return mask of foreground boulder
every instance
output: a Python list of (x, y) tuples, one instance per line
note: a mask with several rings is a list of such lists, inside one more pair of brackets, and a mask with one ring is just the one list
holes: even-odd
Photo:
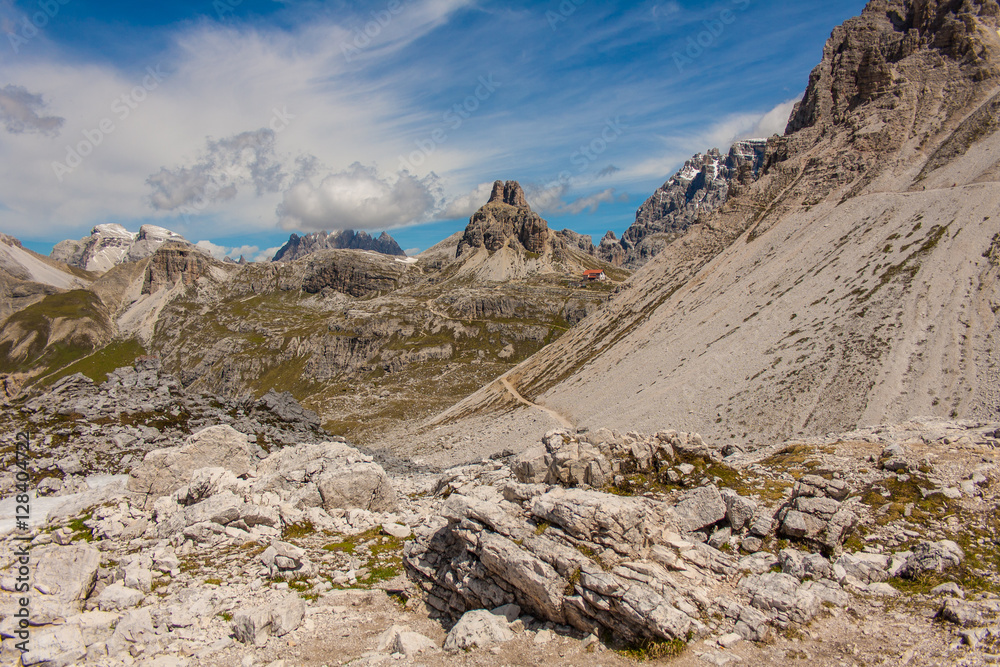
[(485, 648), (514, 639), (514, 632), (510, 629), (510, 625), (505, 617), (486, 610), (474, 610), (463, 615), (449, 633), (444, 644), (444, 649), (450, 651), (471, 649), (475, 647)]
[(611, 473), (610, 452), (606, 444), (602, 443), (603, 447), (572, 437), (566, 431), (554, 431), (545, 436), (541, 444), (529, 448), (519, 455), (512, 466), (512, 471), (521, 483), (557, 483), (567, 486), (585, 485), (602, 488), (608, 481)]
[[(619, 497), (599, 492), (559, 488), (535, 498), (523, 513), (509, 503), (496, 504), (454, 494), (446, 501), (445, 520), (423, 530), (405, 550), (405, 561), (412, 577), (428, 592), (427, 602), (443, 614), (458, 618), (473, 610), (515, 604), (538, 617), (557, 623), (567, 623), (587, 633), (608, 629), (631, 640), (686, 638), (688, 631), (703, 632), (705, 626), (677, 607), (674, 602), (697, 616), (697, 603), (677, 592), (690, 587), (656, 560), (639, 558), (642, 545), (648, 541), (651, 526), (663, 526), (668, 509), (645, 499)], [(686, 556), (664, 547), (653, 556), (665, 562), (686, 562), (685, 567), (735, 571), (735, 561), (710, 547), (688, 543), (677, 537), (675, 544), (689, 548)]]
[(32, 601), (34, 622), (41, 623), (58, 622), (60, 619), (81, 611), (84, 603), (94, 588), (101, 558), (99, 551), (88, 544), (78, 544), (67, 546), (50, 546), (39, 549), (32, 554), (37, 560), (37, 568), (33, 574), (33, 589), (38, 595)]
[(146, 455), (142, 463), (131, 472), (127, 487), (130, 491), (146, 494), (146, 507), (151, 507), (156, 498), (170, 494), (187, 484), (195, 471), (202, 468), (222, 467), (236, 476), (245, 475), (250, 469), (252, 451), (245, 435), (227, 425), (209, 427), (190, 436), (182, 447), (153, 450)]
[(783, 535), (813, 543), (822, 548), (832, 551), (837, 550), (843, 543), (857, 524), (858, 518), (852, 511), (843, 507), (841, 501), (848, 495), (849, 487), (841, 480), (826, 480), (820, 476), (807, 475), (795, 484), (791, 501), (778, 513), (779, 531)]
[(269, 605), (238, 611), (234, 616), (232, 624), (233, 635), (239, 642), (261, 646), (265, 645), (270, 636), (281, 637), (298, 628), (305, 616), (305, 601), (296, 594), (292, 593)]
[(937, 542), (922, 542), (914, 546), (902, 569), (902, 575), (909, 578), (915, 578), (926, 572), (943, 572), (950, 568), (959, 566), (965, 558), (965, 554), (958, 544), (950, 540), (942, 540)]
[(343, 443), (328, 442), (315, 445), (302, 445), (284, 449), (267, 457), (257, 467), (257, 478), (253, 485), (254, 492), (275, 491), (290, 492), (292, 504), (303, 507), (321, 507), (326, 510), (359, 508), (373, 512), (392, 511), (396, 508), (396, 494), (384, 470), (372, 458)]

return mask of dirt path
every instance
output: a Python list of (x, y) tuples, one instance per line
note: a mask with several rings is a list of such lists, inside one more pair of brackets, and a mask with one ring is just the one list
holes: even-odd
[(501, 377), (500, 381), (510, 394), (519, 402), (526, 406), (540, 410), (548, 414), (566, 428), (571, 429), (576, 428), (569, 420), (559, 413), (549, 408), (529, 401), (522, 396), (512, 385), (506, 377)]

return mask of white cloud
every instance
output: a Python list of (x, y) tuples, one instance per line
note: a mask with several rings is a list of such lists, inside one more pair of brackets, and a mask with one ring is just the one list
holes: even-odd
[(241, 256), (251, 259), (261, 254), (259, 247), (254, 245), (243, 245), (238, 247), (232, 248), (227, 255), (233, 259), (237, 259)]
[(611, 203), (617, 200), (620, 201), (622, 197), (615, 197), (615, 188), (609, 188), (600, 192), (590, 195), (578, 198), (572, 202), (562, 205), (558, 210), (559, 212), (573, 214), (578, 214), (585, 210), (589, 209), (589, 212), (594, 213), (602, 203)]
[(780, 103), (765, 113), (733, 114), (709, 126), (706, 131), (698, 135), (681, 137), (661, 137), (662, 141), (670, 147), (664, 154), (638, 163), (624, 171), (623, 176), (627, 178), (669, 177), (688, 159), (695, 154), (713, 148), (718, 148), (725, 153), (736, 140), (755, 138), (768, 138), (775, 133), (783, 134), (792, 110), (800, 97)]
[(458, 197), (447, 202), (437, 218), (444, 219), (467, 218), (474, 214), (481, 207), (486, 204), (492, 192), (493, 182), (488, 182), (480, 184), (468, 194)]
[(421, 252), (421, 248), (415, 248), (417, 247), (413, 248), (405, 249), (404, 252), (406, 255), (411, 257), (416, 255), (420, 253)]
[(541, 212), (551, 212), (558, 211), (565, 203), (564, 198), (570, 188), (570, 183), (563, 181), (558, 181), (552, 184), (544, 185), (529, 184), (525, 189), (525, 197), (531, 207), (535, 210)]
[(796, 98), (786, 101), (778, 105), (768, 112), (758, 121), (756, 125), (745, 137), (758, 137), (767, 138), (775, 134), (783, 135), (788, 124), (790, 117), (795, 105), (799, 102), (801, 98)]
[(214, 258), (220, 260), (227, 256), (229, 249), (206, 240), (201, 240), (193, 244), (197, 247), (206, 252)]
[(277, 252), (277, 248), (272, 248), (261, 252), (258, 246), (245, 245), (237, 247), (230, 247), (219, 245), (207, 240), (202, 240), (193, 244), (218, 260), (222, 260), (227, 257), (236, 261), (241, 255), (247, 258), (251, 261), (262, 261), (261, 258), (266, 256), (267, 261)]
[(783, 134), (793, 107), (800, 99), (796, 98), (781, 103), (764, 114), (735, 114), (715, 124), (703, 137), (703, 150), (712, 147), (717, 147), (726, 152), (734, 141), (752, 138), (767, 138), (776, 133)]
[[(369, 164), (396, 164), (399, 155), (412, 149), (408, 129), (414, 124), (413, 109), (399, 80), (404, 74), (369, 71), (379, 65), (378, 56), (399, 51), (448, 20), (468, 0), (411, 0), (357, 62), (347, 63), (340, 46), (354, 38), (353, 27), (364, 25), (364, 12), (350, 18), (328, 15), (289, 29), (207, 22), (185, 25), (166, 35), (170, 41), (164, 52), (148, 52), (149, 62), (132, 62), (119, 67), (104, 61), (89, 63), (68, 59), (55, 47), (36, 58), (4, 59), (4, 79), (15, 84), (16, 102), (22, 85), (30, 98), (18, 108), (8, 100), (0, 118), (0, 158), (11, 167), (0, 181), (0, 229), (17, 236), (80, 237), (81, 231), (107, 219), (158, 220), (188, 237), (223, 236), (273, 229), (278, 222), (274, 212), (284, 199), (264, 165), (285, 164), (293, 175), (298, 171), (287, 156), (317, 156), (328, 172), (344, 170), (361, 157)], [(225, 144), (240, 137), (258, 136), (274, 129), (273, 163), (257, 159), (271, 156)], [(442, 150), (435, 154), (435, 168), (445, 169), (472, 161), (469, 150)], [(196, 200), (207, 191), (210, 205), (196, 210), (194, 218), (177, 219), (179, 208)], [(66, 118), (57, 139), (42, 142), (28, 128), (54, 132), (59, 118)], [(54, 164), (67, 162), (74, 152), (87, 154), (58, 176)]]
[(407, 172), (398, 173), (393, 180), (379, 175), (375, 168), (354, 163), (347, 170), (329, 174), (317, 184), (308, 179), (300, 181), (286, 191), (277, 210), (281, 226), (286, 229), (313, 231), (340, 229), (368, 230), (389, 228), (428, 219), (438, 206), (436, 178), (433, 174), (420, 180)]
[(266, 262), (271, 260), (281, 247), (272, 247), (264, 250), (260, 252), (252, 258), (252, 261), (257, 262)]
[(51, 136), (57, 136), (66, 119), (60, 117), (39, 115), (46, 105), (41, 95), (32, 94), (25, 87), (14, 85), (7, 85), (0, 89), (0, 118), (7, 132), (14, 134), (29, 133), (38, 133)]
[(153, 190), (149, 200), (154, 209), (168, 211), (187, 206), (202, 209), (209, 203), (232, 200), (242, 188), (252, 186), (258, 196), (279, 191), (286, 175), (275, 155), (275, 132), (266, 127), (255, 131), (244, 132), (216, 141), (209, 139), (202, 155), (189, 166), (170, 169), (163, 167), (145, 181)]

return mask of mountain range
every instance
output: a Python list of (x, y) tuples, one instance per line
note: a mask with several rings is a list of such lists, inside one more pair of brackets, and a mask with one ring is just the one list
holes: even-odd
[[(629, 273), (595, 257), (565, 239), (570, 232), (553, 232), (530, 207), (518, 182), (497, 183), (492, 197), (471, 219), (465, 230), (414, 258), (406, 258), (387, 234), (376, 241), (396, 254), (327, 246), (345, 243), (366, 247), (374, 239), (363, 233), (295, 235), (274, 262), (247, 263), (221, 262), (180, 238), (168, 238), (152, 248), (150, 229), (135, 237), (119, 229), (103, 227), (75, 247), (77, 263), (119, 262), (102, 272), (87, 272), (49, 259), (48, 264), (81, 274), (58, 273), (62, 291), (48, 286), (0, 325), (0, 372), (12, 373), (18, 387), (45, 387), (68, 374), (83, 372), (98, 379), (109, 365), (128, 363), (145, 354), (155, 354), (186, 388), (235, 397), (287, 390), (309, 405), (321, 406), (326, 425), (351, 437), (376, 437), (376, 426), (392, 427), (416, 415), (430, 416), (537, 351), (596, 308)], [(585, 270), (603, 271), (612, 281), (584, 284)], [(429, 380), (442, 385), (440, 391), (421, 395), (417, 388)]]
[[(409, 360), (413, 334), (450, 359), (464, 333), (444, 333), (433, 319), (441, 314), (472, 327), (477, 316), (510, 318), (532, 300), (518, 290), (517, 307), (476, 296), (477, 305), (446, 311), (467, 300), (461, 290), (510, 289), (516, 284), (573, 294), (571, 277), (598, 266), (620, 281), (616, 266), (641, 269), (604, 304), (542, 299), (545, 322), (553, 315), (574, 326), (556, 341), (548, 324), (524, 348), (524, 331), (496, 339), (501, 349), (512, 343), (517, 366), (430, 423), (440, 424), (499, 408), (521, 410), (509, 384), (527, 401), (549, 405), (574, 422), (652, 428), (666, 418), (686, 428), (745, 445), (927, 412), (957, 417), (987, 416), (998, 409), (993, 387), (993, 162), (988, 158), (993, 135), (991, 76), (1000, 36), (976, 26), (989, 14), (957, 11), (946, 4), (885, 5), (874, 1), (862, 15), (835, 30), (783, 137), (736, 142), (727, 153), (713, 150), (694, 157), (647, 200), (620, 241), (606, 237), (598, 247), (571, 231), (553, 232), (531, 209), (518, 184), (499, 182), (465, 229), (406, 264), (399, 255), (359, 255), (324, 247), (374, 244), (391, 253), (399, 249), (391, 239), (349, 232), (293, 236), (272, 265), (248, 265), (237, 270), (212, 261), (167, 231), (145, 226), (136, 236), (114, 226), (100, 226), (89, 240), (62, 243), (53, 254), (80, 268), (145, 257), (86, 278), (100, 324), (85, 336), (96, 345), (134, 336), (189, 381), (227, 392), (264, 392), (270, 365), (294, 363), (320, 384), (333, 376), (387, 364), (391, 355), (370, 340), (401, 335), (400, 349)], [(323, 295), (365, 299), (405, 294), (424, 319), (395, 318), (387, 329), (373, 313), (337, 323), (317, 318), (332, 336), (315, 332), (300, 317), (280, 334), (267, 324), (242, 321), (240, 301)], [(30, 371), (42, 343), (14, 320), (0, 332), (9, 370)], [(228, 329), (196, 344), (178, 339), (187, 319)]]
[[(137, 235), (109, 224), (45, 257), (0, 234), (0, 426), (11, 471), (30, 442), (32, 509), (54, 507), (44, 518), (7, 515), (0, 541), (14, 550), (30, 543), (32, 623), (17, 624), (27, 601), (0, 598), (4, 664), (198, 665), (351, 663), (629, 665), (641, 658), (680, 665), (891, 664), (919, 666), (991, 664), (1000, 654), (1000, 465), (1000, 34), (1000, 6), (993, 0), (871, 0), (861, 15), (834, 29), (783, 134), (697, 155), (645, 202), (621, 240), (550, 229), (515, 180), (499, 181), (465, 227), (413, 258), (388, 239), (348, 232), (294, 235), (273, 262), (220, 261), (166, 229), (144, 226)], [(16, 496), (26, 483), (9, 471), (0, 476), (0, 492)], [(12, 642), (30, 624), (31, 649), (21, 655)]]

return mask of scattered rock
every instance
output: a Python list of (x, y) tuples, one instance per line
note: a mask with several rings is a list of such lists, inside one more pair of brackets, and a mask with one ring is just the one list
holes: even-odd
[(494, 614), (486, 610), (473, 610), (464, 614), (449, 632), (444, 644), (444, 649), (449, 651), (464, 650), (475, 648), (486, 648), (512, 640), (515, 636), (504, 616)]

